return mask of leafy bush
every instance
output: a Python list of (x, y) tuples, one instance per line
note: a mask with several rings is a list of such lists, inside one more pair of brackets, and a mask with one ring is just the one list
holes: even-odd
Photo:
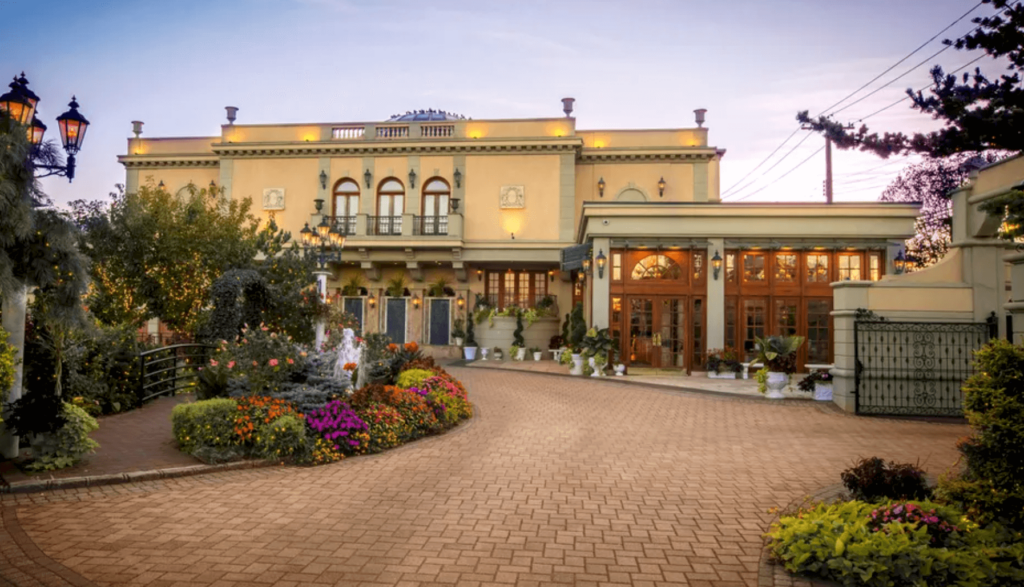
[(381, 403), (371, 403), (358, 411), (362, 420), (368, 424), (369, 441), (366, 445), (367, 452), (374, 453), (397, 446), (402, 443), (402, 438), (407, 436), (406, 429), (406, 423), (397, 409), (389, 405)]
[(436, 418), (442, 428), (447, 429), (456, 426), (460, 419), (460, 411), (462, 402), (457, 398), (440, 391), (428, 392), (426, 396), (428, 403), (433, 410)]
[(405, 421), (406, 427), (401, 435), (405, 441), (439, 432), (442, 428), (427, 397), (427, 391), (413, 388), (407, 390), (394, 386), (386, 386), (377, 384), (365, 387), (352, 395), (352, 405), (358, 409), (375, 404), (382, 404), (390, 406), (396, 409)]
[(435, 375), (433, 371), (421, 369), (409, 369), (400, 373), (396, 384), (399, 388), (408, 389), (414, 387), (421, 387), (424, 380)]
[(887, 463), (883, 459), (876, 457), (864, 458), (854, 466), (842, 472), (841, 477), (844, 484), (856, 500), (877, 501), (883, 499), (924, 499), (929, 497), (931, 493), (926, 480), (924, 471), (912, 464), (901, 464), (891, 461)]
[(522, 335), (523, 329), (524, 329), (522, 312), (516, 312), (516, 327), (513, 333), (514, 340), (513, 342), (514, 346), (521, 348), (525, 346), (525, 340)]
[[(998, 524), (983, 529), (971, 522), (957, 509), (928, 502), (888, 504), (883, 508), (859, 500), (828, 505), (820, 504), (793, 516), (784, 516), (772, 526), (768, 534), (772, 556), (791, 572), (825, 578), (847, 585), (881, 586), (902, 585), (957, 585), (961, 587), (1019, 585), (1024, 581), (1024, 542), (1011, 543), (1012, 535)], [(887, 522), (879, 519), (883, 512), (895, 513), (901, 506), (902, 510)], [(919, 514), (905, 511), (909, 504), (924, 511)]]
[(286, 414), (260, 427), (256, 442), (256, 454), (266, 458), (285, 458), (294, 457), (303, 453), (307, 440), (305, 422), (300, 415), (292, 414)]
[(192, 454), (200, 447), (228, 447), (236, 443), (236, 437), (234, 431), (234, 422), (239, 406), (234, 399), (218, 398), (176, 405), (172, 411), (172, 431), (180, 449), (184, 452)]
[(816, 383), (832, 383), (834, 377), (827, 371), (815, 370), (803, 378), (798, 384), (798, 389), (804, 392), (810, 393), (814, 392)]
[(305, 450), (296, 456), (295, 460), (298, 464), (316, 466), (331, 463), (343, 459), (345, 455), (341, 452), (334, 449), (334, 443), (326, 440), (320, 436), (316, 436), (312, 438), (308, 437), (304, 446)]
[[(263, 395), (281, 391), (283, 384), (304, 371), (307, 353), (303, 351), (287, 336), (280, 336), (275, 332), (270, 331), (267, 326), (262, 325), (257, 328), (243, 328), (241, 337), (237, 343), (230, 343), (223, 339), (208, 365), (204, 366), (204, 371), (213, 370), (207, 377), (212, 381), (218, 381), (222, 374), (230, 380), (245, 378), (249, 393), (253, 395)], [(210, 389), (216, 389), (211, 386), (203, 390), (204, 395), (208, 394)]]
[(82, 409), (69, 403), (63, 403), (62, 413), (65, 423), (53, 433), (43, 435), (32, 442), (33, 459), (26, 468), (33, 471), (46, 471), (59, 469), (74, 465), (86, 454), (94, 451), (100, 445), (88, 435), (99, 428), (97, 421)]
[(347, 403), (336, 400), (330, 402), (321, 409), (306, 415), (306, 420), (312, 431), (331, 444), (333, 449), (347, 455), (359, 454), (365, 451), (370, 440), (368, 432), (369, 427)]
[[(8, 395), (14, 384), (16, 362), (16, 351), (15, 347), (7, 342), (8, 334), (4, 329), (0, 328), (0, 411), (7, 402)], [(2, 413), (0, 413), (0, 422), (3, 422)]]
[(261, 426), (272, 422), (285, 415), (297, 413), (293, 405), (283, 400), (265, 396), (248, 396), (237, 400), (237, 406), (233, 421), (233, 429), (237, 443), (248, 446), (252, 446)]
[(796, 371), (796, 362), (797, 352), (805, 340), (803, 336), (793, 336), (774, 335), (755, 339), (755, 349), (757, 353), (757, 362), (762, 362), (769, 371), (791, 374)]
[(993, 340), (976, 353), (975, 374), (965, 382), (965, 413), (974, 431), (973, 435), (958, 444), (967, 468), (961, 477), (945, 477), (940, 480), (937, 496), (960, 506), (979, 522), (999, 521), (1017, 530), (1024, 530), (1024, 349), (1001, 340)]
[(137, 332), (131, 326), (124, 325), (115, 327), (95, 326), (84, 333), (81, 343), (72, 347), (66, 355), (63, 396), (83, 399), (78, 402), (94, 415), (117, 413), (138, 407), (140, 403), (136, 388), (139, 376), (138, 354), (148, 347), (138, 341)]

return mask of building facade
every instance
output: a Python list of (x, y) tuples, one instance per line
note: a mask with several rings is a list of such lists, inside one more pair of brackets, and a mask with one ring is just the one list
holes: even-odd
[[(248, 125), (235, 123), (235, 108), (218, 136), (187, 138), (142, 138), (138, 131), (122, 157), (129, 193), (148, 181), (175, 193), (190, 184), (217, 187), (233, 198), (252, 198), (256, 212), (294, 234), (326, 220), (346, 237), (342, 258), (329, 268), (324, 291), (361, 319), (365, 331), (383, 331), (400, 342), (417, 341), (436, 354), (456, 356), (451, 326), (479, 303), (502, 309), (541, 307), (546, 315), (527, 330), (528, 345), (544, 347), (574, 303), (581, 302), (589, 324), (610, 328), (619, 340), (619, 359), (630, 366), (700, 371), (707, 350), (734, 347), (749, 356), (755, 337), (780, 333), (808, 336), (799, 364), (832, 362), (832, 282), (878, 280), (893, 272), (893, 260), (903, 240), (913, 235), (917, 205), (880, 203), (807, 204), (731, 204), (720, 201), (719, 170), (725, 151), (710, 145), (701, 109), (694, 128), (643, 130), (579, 130), (568, 98), (561, 118), (474, 120), (439, 111), (414, 111), (382, 122)], [(482, 324), (476, 328), (481, 345), (509, 346), (511, 329)]]

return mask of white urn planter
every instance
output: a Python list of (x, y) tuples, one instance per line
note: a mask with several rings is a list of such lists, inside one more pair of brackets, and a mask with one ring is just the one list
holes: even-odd
[(481, 356), (481, 360), (486, 361), (488, 360), (489, 349), (483, 346), (480, 350)]
[(533, 353), (533, 357), (535, 362), (538, 362), (542, 360), (542, 352), (538, 351)]
[(462, 347), (463, 345), (464, 339), (461, 337), (456, 337), (455, 336), (454, 341), (455, 346)]
[(463, 347), (464, 356), (465, 360), (472, 361), (476, 359), (477, 347)]
[(815, 382), (814, 393), (814, 400), (819, 401), (832, 401), (833, 395), (833, 385), (830, 381), (829, 383)]
[(589, 358), (589, 359), (589, 364), (592, 370), (591, 377), (600, 377), (604, 376), (604, 371), (605, 363), (598, 363), (594, 357)]
[(516, 352), (514, 359), (517, 361), (525, 361), (527, 349), (525, 348), (519, 348)]
[(782, 390), (785, 389), (789, 382), (789, 375), (782, 372), (769, 372), (766, 385), (767, 389), (766, 397), (769, 399), (783, 399), (784, 397)]
[(626, 367), (624, 363), (619, 363), (614, 365), (615, 376), (623, 376)]
[(571, 354), (572, 365), (570, 371), (570, 375), (577, 376), (583, 376), (583, 357), (579, 354)]

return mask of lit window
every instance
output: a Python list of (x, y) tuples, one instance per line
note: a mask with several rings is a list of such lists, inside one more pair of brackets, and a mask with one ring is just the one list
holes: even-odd
[(682, 278), (682, 272), (678, 264), (667, 256), (658, 254), (654, 254), (643, 258), (635, 265), (632, 272), (631, 279), (636, 280), (666, 279), (671, 280), (677, 280)]
[(797, 255), (788, 253), (783, 254), (781, 253), (775, 256), (776, 263), (775, 266), (775, 281), (780, 282), (792, 282), (796, 281), (797, 267)]
[(869, 275), (871, 281), (879, 281), (881, 277), (881, 254), (876, 252), (877, 253), (870, 253), (869, 260)]
[(699, 282), (703, 277), (704, 266), (703, 264), (704, 258), (704, 254), (700, 252), (693, 252), (693, 280)]
[(726, 281), (732, 283), (736, 283), (736, 254), (727, 252), (725, 259), (725, 267)]
[(752, 282), (765, 281), (765, 259), (763, 254), (759, 254), (745, 253), (743, 257), (743, 278), (745, 282)]
[(861, 258), (860, 254), (840, 254), (837, 259), (837, 263), (839, 276), (838, 277), (840, 281), (853, 280), (861, 280)]
[(829, 272), (829, 258), (828, 254), (821, 254), (813, 253), (807, 255), (807, 272), (806, 274), (808, 283), (830, 283)]
[(612, 281), (621, 281), (622, 277), (622, 261), (620, 253), (613, 253), (612, 258)]

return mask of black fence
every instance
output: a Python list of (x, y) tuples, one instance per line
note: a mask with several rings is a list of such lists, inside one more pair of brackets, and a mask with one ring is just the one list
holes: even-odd
[(199, 374), (198, 368), (206, 364), (216, 346), (203, 344), (177, 344), (140, 353), (138, 357), (140, 370), (137, 393), (141, 402), (163, 395), (175, 395), (178, 391), (191, 390), (197, 385)]
[(373, 236), (381, 236), (402, 235), (402, 216), (367, 216), (367, 234)]
[(414, 235), (423, 236), (443, 236), (448, 234), (448, 216), (414, 216)]
[(927, 416), (963, 416), (962, 384), (973, 374), (973, 353), (995, 336), (992, 319), (983, 323), (947, 323), (893, 322), (876, 320), (858, 321), (854, 323), (856, 410), (859, 414)]

